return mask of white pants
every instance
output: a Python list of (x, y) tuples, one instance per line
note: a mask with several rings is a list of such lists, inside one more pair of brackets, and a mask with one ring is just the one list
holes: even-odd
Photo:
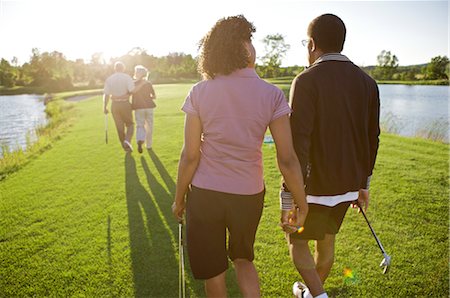
[(153, 121), (153, 110), (152, 108), (150, 109), (139, 109), (135, 110), (136, 128), (136, 138), (137, 142), (142, 141), (146, 143), (146, 148), (151, 148), (152, 146)]

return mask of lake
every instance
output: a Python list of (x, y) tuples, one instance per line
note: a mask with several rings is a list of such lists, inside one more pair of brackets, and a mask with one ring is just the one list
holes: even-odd
[[(36, 140), (34, 129), (40, 125), (45, 125), (47, 122), (45, 111), (45, 106), (42, 99), (42, 96), (36, 95), (13, 95), (9, 96), (0, 96), (0, 144), (5, 144), (12, 150), (19, 148), (25, 148), (27, 143), (27, 135), (30, 141)], [(0, 146), (0, 154), (2, 154), (2, 149)]]
[[(448, 140), (448, 112), (449, 86), (429, 86), (387, 85), (379, 85), (381, 105), (381, 125), (385, 130), (405, 136), (409, 136), (424, 135), (424, 130), (434, 130), (445, 136), (443, 138)], [(27, 133), (32, 141), (35, 137), (33, 129), (39, 125), (45, 125), (47, 121), (45, 113), (45, 105), (43, 104), (42, 97), (35, 95), (13, 95), (11, 96), (0, 96), (0, 144), (6, 144), (12, 149), (19, 147), (25, 148), (27, 140)]]
[(442, 135), (444, 139), (448, 140), (449, 134), (448, 130), (449, 126), (449, 122), (448, 118), (449, 114), (448, 104), (450, 88), (448, 86), (396, 85), (388, 85), (384, 84), (379, 86), (381, 107), (381, 125), (385, 130), (405, 136), (411, 136), (424, 135), (427, 131), (431, 130)]

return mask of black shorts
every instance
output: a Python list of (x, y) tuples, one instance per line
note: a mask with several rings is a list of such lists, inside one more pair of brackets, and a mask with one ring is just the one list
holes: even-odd
[(336, 234), (338, 233), (348, 208), (351, 202), (343, 202), (333, 207), (316, 204), (308, 204), (309, 210), (305, 222), (304, 227), (304, 231), (300, 234), (296, 233), (290, 234), (290, 239), (315, 240), (323, 240), (326, 234)]
[[(253, 262), (254, 256), (253, 247), (257, 228), (262, 214), (265, 191), (254, 195), (238, 195), (203, 189), (192, 186), (187, 195), (186, 216), (186, 228), (187, 232), (186, 239), (190, 264), (195, 279), (209, 279), (227, 270), (228, 266), (228, 256), (232, 260), (243, 258)], [(227, 248), (227, 229), (228, 231), (228, 251)]]

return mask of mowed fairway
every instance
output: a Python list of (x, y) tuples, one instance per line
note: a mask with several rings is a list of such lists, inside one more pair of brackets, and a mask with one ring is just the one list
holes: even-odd
[[(109, 144), (105, 144), (101, 97), (96, 97), (76, 104), (77, 121), (52, 148), (0, 183), (0, 297), (48, 296), (55, 297), (178, 297), (178, 228), (171, 212), (179, 154), (183, 143), (183, 126), (184, 116), (180, 108), (191, 84), (154, 86), (158, 97), (155, 112), (154, 147), (150, 152), (125, 154), (119, 145), (111, 116), (109, 118)], [(332, 297), (449, 297), (449, 257), (448, 240), (449, 208), (448, 145), (422, 140), (382, 135), (379, 153), (371, 189), (372, 201), (367, 215), (387, 251), (392, 257), (392, 266), (388, 275), (383, 275), (379, 266), (382, 256), (361, 214), (350, 209), (337, 239), (335, 264), (325, 287)], [(299, 277), (290, 261), (283, 234), (278, 226), (279, 215), (278, 188), (280, 176), (276, 166), (274, 145), (264, 144), (266, 189), (265, 207), (255, 243), (255, 263), (260, 276), (262, 293), (264, 297), (292, 297), (291, 286)], [(187, 265), (187, 290), (190, 297), (204, 296), (203, 283), (193, 280)], [(228, 271), (229, 297), (240, 296), (231, 264)], [(344, 277), (344, 270), (352, 270)]]

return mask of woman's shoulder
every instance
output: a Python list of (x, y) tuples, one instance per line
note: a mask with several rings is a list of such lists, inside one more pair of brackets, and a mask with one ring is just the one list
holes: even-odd
[(284, 94), (282, 90), (277, 86), (273, 84), (262, 79), (259, 79), (259, 82), (263, 88), (273, 94), (273, 93), (278, 94)]

